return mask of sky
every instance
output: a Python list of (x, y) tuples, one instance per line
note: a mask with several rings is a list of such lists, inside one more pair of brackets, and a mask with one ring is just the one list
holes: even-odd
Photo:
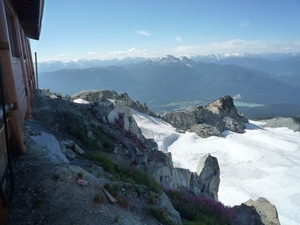
[(300, 182), (300, 132), (295, 132), (286, 128), (261, 128), (262, 122), (252, 121), (246, 125), (246, 133), (240, 134), (228, 131), (223, 131), (223, 137), (216, 137), (202, 138), (193, 133), (179, 133), (169, 124), (157, 118), (153, 118), (132, 109), (134, 118), (141, 129), (143, 134), (147, 138), (153, 138), (158, 144), (159, 150), (164, 151), (171, 152), (174, 165), (181, 168), (186, 168), (193, 172), (197, 172), (197, 166), (201, 158), (210, 154), (218, 159), (220, 170), (220, 185), (218, 195), (219, 199), (223, 204), (232, 206), (240, 204), (250, 199), (256, 200), (260, 197), (264, 197), (269, 201), (276, 206), (281, 224), (284, 225), (300, 225), (300, 194), (299, 190)]
[(54, 60), (103, 59), (134, 57), (159, 57), (167, 55), (181, 56), (202, 55), (217, 53), (245, 52), (249, 53), (290, 52), (300, 52), (300, 0), (254, 0), (250, 1), (232, 0), (129, 0), (88, 0), (84, 1), (74, 0), (45, 0), (40, 41), (31, 40), (31, 47), (33, 52), (37, 52), (39, 61)]

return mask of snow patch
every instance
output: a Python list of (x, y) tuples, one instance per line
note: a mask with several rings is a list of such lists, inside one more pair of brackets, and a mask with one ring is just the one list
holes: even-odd
[(81, 104), (90, 104), (90, 102), (80, 98), (78, 99), (73, 100), (73, 102)]

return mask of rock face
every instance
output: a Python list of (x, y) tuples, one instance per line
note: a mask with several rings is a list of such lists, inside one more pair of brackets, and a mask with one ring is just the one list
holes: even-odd
[(230, 225), (280, 225), (280, 224), (277, 212), (276, 207), (270, 203), (267, 199), (261, 197), (255, 201), (251, 200), (246, 201), (248, 202), (243, 203), (239, 206), (234, 206), (233, 208), (235, 212), (236, 216), (236, 221)]
[(234, 206), (233, 209), (235, 213), (236, 217), (235, 221), (230, 224), (232, 225), (264, 225), (261, 220), (259, 215), (255, 209), (254, 207), (249, 206), (245, 204), (241, 204), (240, 206)]
[(158, 182), (165, 188), (180, 189), (188, 192), (195, 195), (207, 197), (211, 198), (218, 201), (218, 192), (220, 180), (220, 171), (217, 159), (209, 154), (203, 157), (200, 161), (201, 167), (197, 173), (191, 172), (187, 169), (178, 168), (174, 168), (171, 155), (170, 153), (167, 154), (156, 150), (152, 150), (154, 151), (148, 153), (148, 161), (149, 161), (146, 165), (146, 169), (149, 174)]
[(163, 114), (161, 117), (163, 119), (167, 122), (181, 131), (185, 131), (194, 132), (201, 137), (205, 138), (211, 136), (222, 136), (221, 134), (224, 130), (228, 130), (239, 133), (244, 133), (245, 125), (248, 121), (244, 116), (239, 113), (234, 105), (232, 97), (226, 96), (216, 100), (204, 107), (200, 106), (190, 107), (184, 112), (171, 112)]

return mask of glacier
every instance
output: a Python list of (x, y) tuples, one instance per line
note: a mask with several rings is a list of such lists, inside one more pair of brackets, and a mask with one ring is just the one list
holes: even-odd
[(159, 150), (172, 153), (173, 162), (176, 167), (186, 168), (194, 172), (197, 172), (197, 166), (201, 157), (209, 153), (213, 156), (217, 157), (219, 164), (221, 173), (220, 177), (221, 181), (219, 189), (219, 200), (226, 205), (232, 206), (240, 204), (250, 199), (255, 200), (262, 196), (276, 206), (281, 224), (284, 225), (296, 225), (300, 223), (300, 132), (295, 132), (286, 128), (274, 128), (262, 127), (262, 122), (254, 121), (250, 121), (246, 126), (245, 133), (241, 134), (228, 131), (222, 133), (223, 137), (216, 137), (202, 138), (193, 133), (179, 133), (169, 124), (157, 118), (154, 118), (142, 113), (132, 110), (135, 119), (142, 131), (144, 136), (155, 140), (158, 144)]

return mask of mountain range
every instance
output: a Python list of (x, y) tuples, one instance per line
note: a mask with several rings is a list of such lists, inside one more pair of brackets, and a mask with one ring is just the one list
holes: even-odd
[[(87, 59), (83, 58), (78, 60), (58, 60), (38, 61), (38, 67), (40, 72), (48, 72), (55, 71), (61, 69), (80, 68), (80, 69), (103, 66), (102, 67), (114, 65), (117, 66), (122, 66), (137, 63), (139, 63), (147, 60), (151, 58), (133, 57), (125, 57), (127, 58), (119, 59), (115, 58), (109, 59)], [(233, 64), (240, 65), (238, 60), (247, 59), (257, 59), (258, 61), (263, 60), (274, 62), (278, 61), (291, 59), (300, 56), (300, 53), (270, 53), (260, 54), (238, 53), (234, 52), (234, 53), (219, 54), (199, 55), (190, 56), (189, 58), (195, 61), (210, 63), (221, 63), (228, 60), (235, 60), (230, 63)]]
[[(207, 61), (212, 60), (212, 56), (188, 58), (186, 57), (176, 57), (169, 55), (168, 56), (152, 59), (143, 59), (139, 58), (131, 59), (115, 61), (120, 65), (102, 66), (81, 69), (77, 68), (69, 69), (64, 69), (46, 73), (40, 73), (39, 81), (41, 88), (50, 88), (52, 91), (71, 95), (83, 90), (96, 89), (105, 89), (114, 90), (121, 93), (126, 92), (133, 98), (146, 103), (151, 108), (159, 112), (170, 109), (174, 110), (179, 107), (180, 103), (195, 104), (205, 104), (224, 95), (231, 95), (238, 101), (249, 103), (253, 103), (264, 105), (264, 109), (257, 107), (265, 114), (265, 109), (274, 105), (280, 105), (279, 110), (282, 111), (283, 104), (289, 107), (294, 107), (293, 114), (300, 115), (300, 55), (286, 56), (279, 60), (271, 60), (247, 55), (245, 56), (239, 56), (235, 55), (226, 57), (215, 56), (215, 63)], [(97, 61), (81, 61), (83, 65), (91, 65)], [(284, 110), (288, 112), (289, 108)]]

